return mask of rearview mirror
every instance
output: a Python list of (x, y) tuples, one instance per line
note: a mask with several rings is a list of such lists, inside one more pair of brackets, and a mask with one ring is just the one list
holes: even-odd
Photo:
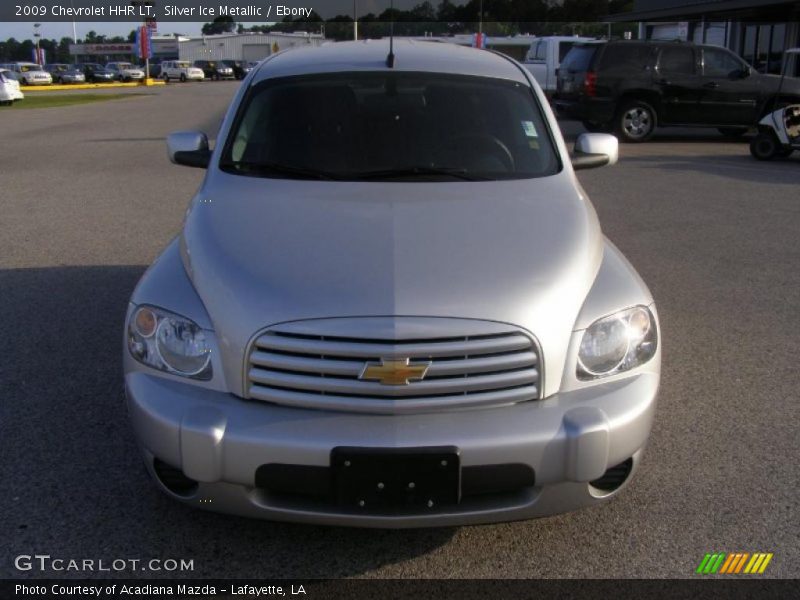
[(207, 168), (210, 162), (211, 152), (206, 134), (199, 132), (177, 132), (169, 135), (167, 141), (168, 156), (171, 162), (175, 164), (198, 168)]
[(619, 144), (617, 138), (613, 135), (601, 133), (583, 133), (577, 138), (574, 149), (574, 154), (572, 158), (572, 165), (575, 170), (587, 169), (616, 164), (618, 160), (618, 148)]

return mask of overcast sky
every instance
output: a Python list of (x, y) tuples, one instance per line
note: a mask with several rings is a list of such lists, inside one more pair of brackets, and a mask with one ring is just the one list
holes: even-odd
[[(273, 3), (291, 6), (304, 6), (312, 8), (325, 18), (329, 18), (338, 14), (353, 14), (353, 0), (284, 0)], [(97, 33), (112, 37), (117, 35), (126, 36), (138, 23), (126, 22), (77, 22), (76, 26), (78, 39), (84, 37), (88, 31), (93, 30)], [(0, 41), (13, 37), (20, 40), (33, 38), (33, 22), (0, 22)], [(199, 35), (204, 21), (198, 22), (160, 22), (158, 30), (159, 34), (182, 33), (189, 35)], [(72, 22), (41, 22), (40, 29), (42, 36), (48, 39), (59, 39), (73, 36)], [(373, 13), (378, 14), (390, 6), (390, 0), (356, 0), (359, 14)], [(424, 0), (394, 0), (395, 9), (408, 9), (422, 2)], [(435, 9), (441, 0), (429, 0)], [(454, 4), (463, 4), (467, 0), (452, 0)], [(245, 23), (246, 27), (252, 23)]]

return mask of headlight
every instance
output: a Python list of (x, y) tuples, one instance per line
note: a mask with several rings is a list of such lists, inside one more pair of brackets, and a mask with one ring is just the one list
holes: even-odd
[(160, 370), (187, 377), (206, 380), (210, 379), (212, 375), (210, 347), (204, 332), (194, 321), (154, 307), (140, 306), (132, 313), (128, 326), (128, 347), (131, 354), (139, 362)]
[(655, 319), (649, 309), (643, 306), (637, 306), (595, 321), (583, 334), (578, 355), (577, 375), (579, 379), (588, 380), (623, 372), (644, 364), (654, 356), (657, 346), (657, 335)]

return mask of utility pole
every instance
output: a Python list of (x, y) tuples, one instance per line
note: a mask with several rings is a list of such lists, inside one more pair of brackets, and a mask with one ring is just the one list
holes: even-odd
[(357, 9), (357, 0), (353, 0), (353, 22), (354, 30), (353, 28), (354, 40), (357, 41), (358, 39), (358, 32)]
[(36, 45), (36, 58), (35, 62), (38, 64), (42, 64), (44, 62), (40, 60), (40, 40), (41, 34), (39, 33), (39, 29), (42, 25), (39, 23), (34, 23), (34, 33), (33, 35), (35, 39)]
[[(76, 23), (74, 16), (73, 16), (72, 22), (73, 36), (73, 43), (77, 45)], [(73, 10), (73, 15), (74, 15), (74, 6), (73, 0), (70, 0), (70, 5)]]
[(479, 34), (483, 34), (483, 27), (482, 29), (483, 21), (483, 0), (480, 0), (479, 7)]

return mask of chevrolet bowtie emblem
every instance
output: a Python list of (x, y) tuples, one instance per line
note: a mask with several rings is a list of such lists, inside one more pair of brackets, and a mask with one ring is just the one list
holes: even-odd
[(432, 362), (409, 364), (409, 359), (405, 359), (382, 359), (380, 364), (372, 362), (366, 364), (359, 376), (359, 379), (377, 381), (384, 385), (407, 385), (412, 381), (419, 381), (424, 378)]

